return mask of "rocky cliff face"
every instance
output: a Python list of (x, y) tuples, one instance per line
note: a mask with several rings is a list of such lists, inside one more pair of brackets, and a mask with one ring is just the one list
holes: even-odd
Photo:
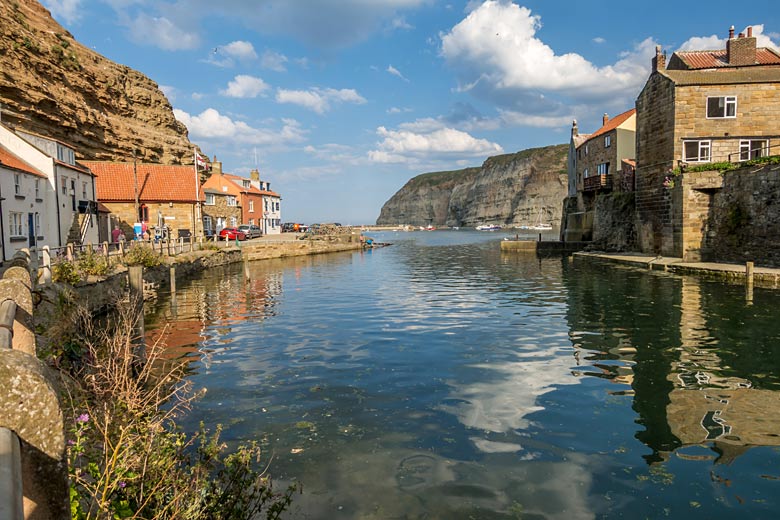
[(475, 226), (483, 223), (517, 225), (543, 223), (559, 224), (562, 203), (567, 191), (566, 157), (569, 145), (556, 145), (540, 148), (530, 149), (515, 153), (488, 158), (481, 167), (455, 171), (423, 174), (412, 179), (385, 203), (377, 220), (377, 225), (396, 225), (400, 224), (419, 225)]
[(111, 61), (80, 44), (51, 17), (50, 13), (35, 0), (0, 0), (0, 99), (3, 123), (63, 141), (76, 149), (79, 158), (102, 160), (125, 160), (131, 157), (133, 148), (137, 148), (140, 160), (170, 164), (192, 163), (192, 145), (188, 138), (186, 127), (175, 119), (171, 105), (156, 83), (137, 71)]

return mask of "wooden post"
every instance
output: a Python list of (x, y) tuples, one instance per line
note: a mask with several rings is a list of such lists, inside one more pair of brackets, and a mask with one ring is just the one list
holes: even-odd
[(750, 306), (753, 304), (753, 298), (754, 276), (754, 262), (746, 262), (746, 304)]
[(104, 241), (102, 244), (102, 250), (103, 254), (107, 260), (109, 257), (109, 245), (107, 241)]
[(121, 256), (124, 257), (125, 255), (125, 242), (124, 240), (120, 240), (119, 243), (119, 251)]
[(66, 247), (66, 257), (69, 262), (72, 262), (74, 259), (74, 252), (73, 243), (68, 243)]
[(50, 249), (48, 245), (47, 245), (42, 248), (43, 261), (42, 274), (42, 281), (43, 285), (47, 285), (51, 284), (52, 280), (52, 276), (51, 259)]
[(170, 286), (171, 294), (175, 295), (176, 291), (176, 270), (175, 266), (171, 266), (169, 271), (170, 273)]
[(133, 265), (128, 267), (128, 280), (130, 301), (134, 311), (137, 316), (136, 328), (133, 340), (135, 344), (143, 348), (145, 331), (143, 311), (144, 296), (143, 293), (143, 267), (139, 265)]

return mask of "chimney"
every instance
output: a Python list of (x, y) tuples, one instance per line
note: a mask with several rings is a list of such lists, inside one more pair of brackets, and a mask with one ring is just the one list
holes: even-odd
[(747, 36), (741, 32), (737, 38), (733, 38), (733, 27), (730, 31), (730, 37), (727, 41), (727, 61), (730, 66), (747, 66), (756, 64), (757, 44), (757, 40), (753, 35), (752, 27), (747, 27)]
[(656, 48), (656, 52), (655, 56), (652, 60), (652, 71), (654, 72), (658, 71), (665, 70), (666, 66), (666, 56), (661, 50), (661, 46), (657, 44)]
[(252, 169), (250, 172), (250, 180), (259, 183), (260, 178), (258, 169)]
[(221, 162), (217, 160), (217, 156), (215, 155), (212, 162), (211, 163), (212, 173), (218, 175), (222, 175), (222, 164)]
[(604, 126), (608, 123), (609, 119), (609, 117), (607, 113), (604, 113), (603, 115), (602, 122), (602, 126)]
[(734, 37), (734, 33), (735, 29), (733, 25), (732, 25), (729, 30), (729, 39), (733, 39)]
[(573, 120), (571, 132), (571, 136), (574, 137), (578, 136), (578, 127), (576, 119), (574, 120)]

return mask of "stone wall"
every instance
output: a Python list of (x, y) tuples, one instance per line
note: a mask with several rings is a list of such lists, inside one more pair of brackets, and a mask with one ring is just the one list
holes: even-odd
[(613, 192), (608, 194), (601, 194), (595, 198), (595, 208), (593, 212), (593, 242), (592, 247), (603, 251), (636, 251), (635, 204), (634, 193)]
[[(150, 227), (157, 225), (159, 211), (165, 219), (166, 225), (170, 226), (172, 237), (177, 239), (179, 230), (188, 230), (196, 235), (202, 234), (202, 224), (198, 222), (196, 228), (193, 221), (195, 209), (193, 203), (175, 203), (171, 206), (167, 203), (145, 203), (148, 208)], [(114, 224), (118, 223), (129, 241), (133, 235), (133, 225), (136, 221), (134, 202), (104, 202), (105, 206), (111, 211), (112, 229)]]
[(217, 218), (223, 218), (225, 223), (225, 227), (230, 227), (232, 224), (230, 219), (234, 217), (236, 220), (236, 225), (242, 224), (242, 208), (240, 205), (230, 206), (227, 203), (228, 198), (223, 195), (215, 195), (213, 205), (202, 205), (202, 215), (211, 217), (211, 226), (213, 231), (218, 231), (217, 226)]
[(780, 267), (780, 164), (746, 168), (724, 173), (722, 177), (722, 190), (713, 193), (708, 211), (707, 225), (701, 230), (703, 234), (701, 256), (705, 261), (738, 262), (754, 261), (757, 265)]

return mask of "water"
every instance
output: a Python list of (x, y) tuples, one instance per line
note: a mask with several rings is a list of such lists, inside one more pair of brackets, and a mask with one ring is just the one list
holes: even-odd
[(195, 430), (199, 421), (224, 424), (228, 442), (260, 440), (276, 481), (299, 480), (305, 493), (296, 496), (290, 517), (316, 519), (688, 518), (774, 518), (780, 515), (780, 321), (775, 318), (780, 292), (756, 289), (749, 303), (743, 287), (627, 268), (500, 252), (501, 233), (439, 232), (375, 233), (377, 240), (393, 246), (360, 253), (337, 254), (229, 266), (180, 285), (175, 304), (163, 296), (149, 314), (149, 330), (166, 326), (170, 355), (190, 357), (190, 377), (196, 387), (209, 389), (184, 426)]

